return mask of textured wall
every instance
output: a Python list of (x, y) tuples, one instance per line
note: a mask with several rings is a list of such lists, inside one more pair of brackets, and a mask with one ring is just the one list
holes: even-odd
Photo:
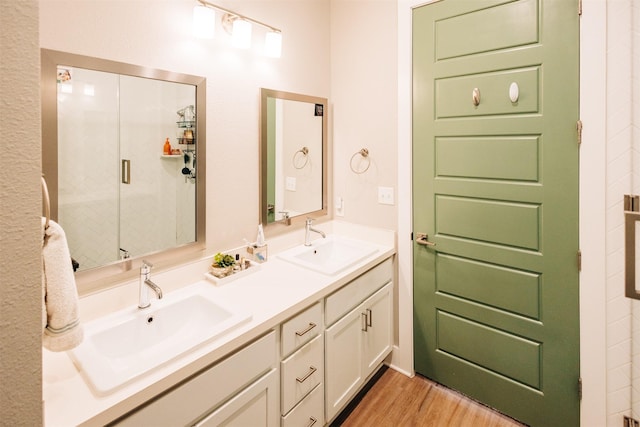
[(0, 425), (18, 425), (33, 426), (42, 425), (41, 338), (41, 276), (40, 253), (41, 244), (40, 229), (41, 196), (40, 189), (40, 68), (38, 30), (38, 1), (5, 2), (1, 2), (0, 25), (0, 112), (1, 110), (0, 133), (3, 137), (0, 166), (0, 304)]

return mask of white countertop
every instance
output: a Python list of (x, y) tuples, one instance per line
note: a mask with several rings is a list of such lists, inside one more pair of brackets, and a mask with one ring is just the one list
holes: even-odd
[[(256, 272), (219, 287), (207, 281), (222, 300), (252, 312), (252, 320), (213, 340), (117, 389), (106, 396), (100, 396), (93, 391), (66, 353), (54, 353), (43, 349), (43, 389), (45, 425), (51, 427), (78, 425), (103, 425), (125, 414), (164, 390), (214, 363), (233, 351), (265, 333), (306, 307), (328, 295), (395, 253), (395, 232), (377, 229), (336, 221), (332, 221), (316, 226), (327, 233), (354, 238), (377, 246), (377, 252), (338, 275), (330, 276), (308, 270), (277, 258), (276, 253), (302, 242), (305, 230), (296, 230), (289, 234), (269, 241), (269, 260)], [(138, 280), (82, 298), (80, 302), (81, 321), (85, 322), (137, 303)], [(167, 295), (172, 291), (204, 279), (211, 256), (184, 266), (152, 275), (153, 279)]]

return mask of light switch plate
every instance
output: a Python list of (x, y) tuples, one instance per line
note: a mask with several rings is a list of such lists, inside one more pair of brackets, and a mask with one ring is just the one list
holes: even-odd
[(390, 205), (394, 205), (394, 189), (391, 187), (378, 187), (378, 203), (383, 204)]
[(344, 200), (342, 197), (338, 196), (335, 201), (335, 212), (336, 216), (343, 217), (344, 217)]
[(294, 177), (286, 177), (286, 181), (285, 186), (287, 191), (296, 191), (296, 178)]

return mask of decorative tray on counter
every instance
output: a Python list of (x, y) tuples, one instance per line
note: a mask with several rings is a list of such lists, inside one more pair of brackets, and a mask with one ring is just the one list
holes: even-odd
[(210, 272), (204, 273), (205, 278), (213, 283), (218, 286), (221, 286), (228, 283), (240, 278), (251, 274), (259, 270), (261, 265), (259, 263), (249, 260), (247, 260), (249, 266), (243, 270), (233, 271), (228, 275), (224, 277), (217, 277)]

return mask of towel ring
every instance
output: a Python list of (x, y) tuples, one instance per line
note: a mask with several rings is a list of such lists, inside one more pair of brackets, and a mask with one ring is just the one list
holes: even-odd
[[(355, 153), (353, 155), (350, 160), (350, 167), (353, 172), (357, 174), (361, 174), (367, 171), (371, 165), (371, 161), (369, 157), (369, 152), (367, 148), (362, 148), (362, 149)], [(366, 167), (362, 170), (356, 170), (353, 165), (355, 157), (359, 154), (362, 158), (367, 160), (367, 162)]]
[(41, 181), (43, 201), (43, 205), (45, 217), (45, 230), (48, 229), (50, 220), (50, 201), (49, 194), (46, 182), (43, 174), (41, 177)]
[[(304, 168), (307, 164), (309, 159), (308, 156), (309, 150), (306, 146), (295, 152), (293, 158), (293, 165), (295, 169), (300, 169)], [(303, 158), (304, 156), (304, 163), (300, 166), (299, 167), (296, 163), (296, 158), (300, 158), (299, 153)]]

